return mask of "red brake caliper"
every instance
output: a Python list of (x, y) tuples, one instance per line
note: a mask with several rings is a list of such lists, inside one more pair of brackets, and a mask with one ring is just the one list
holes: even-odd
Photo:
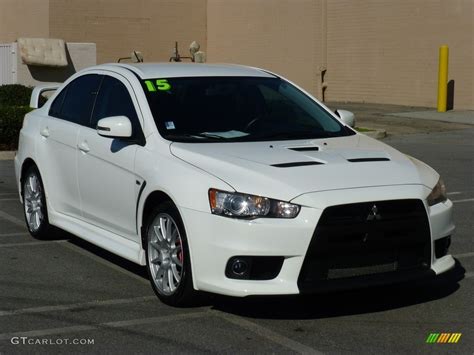
[(181, 238), (179, 238), (179, 244), (180, 250), (178, 254), (178, 257), (181, 262), (182, 266), (184, 261), (183, 262), (184, 257), (183, 252), (183, 248)]

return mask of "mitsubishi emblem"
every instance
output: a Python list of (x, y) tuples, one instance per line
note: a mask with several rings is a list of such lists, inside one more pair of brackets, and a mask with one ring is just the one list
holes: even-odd
[(377, 206), (374, 204), (371, 209), (367, 217), (367, 221), (379, 220), (381, 219), (381, 215), (379, 214)]

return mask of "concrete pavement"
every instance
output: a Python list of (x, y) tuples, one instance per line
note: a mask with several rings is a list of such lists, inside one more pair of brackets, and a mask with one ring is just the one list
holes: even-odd
[(401, 117), (415, 119), (419, 119), (444, 122), (474, 125), (474, 111), (457, 111), (437, 112), (436, 110), (428, 109), (423, 111), (401, 112), (391, 113), (387, 115), (397, 117)]
[[(21, 353), (175, 353), (343, 353), (391, 354), (396, 353), (443, 353), (472, 354), (474, 347), (474, 309), (472, 305), (474, 282), (473, 208), (474, 204), (473, 170), (474, 128), (468, 129), (388, 137), (385, 142), (429, 164), (442, 175), (447, 184), (450, 198), (454, 203), (454, 217), (457, 228), (450, 251), (458, 260), (456, 268), (443, 278), (424, 283), (339, 292), (331, 294), (301, 297), (266, 297), (242, 299), (223, 297), (207, 297), (201, 306), (189, 309), (176, 309), (164, 305), (156, 299), (148, 283), (144, 269), (66, 233), (61, 234), (51, 241), (36, 241), (27, 234), (15, 184), (12, 161), (0, 161), (0, 297), (0, 354)], [(433, 332), (450, 332), (463, 333), (458, 344), (426, 344), (426, 337)], [(41, 343), (24, 344), (15, 342), (21, 336)], [(82, 344), (65, 343), (66, 339), (86, 342)]]
[(474, 123), (474, 111), (449, 111), (445, 113), (438, 113), (432, 108), (379, 104), (329, 102), (326, 104), (332, 109), (345, 109), (353, 112), (356, 117), (356, 126), (380, 130), (386, 130), (389, 136), (396, 136), (405, 134), (441, 132), (471, 128)]

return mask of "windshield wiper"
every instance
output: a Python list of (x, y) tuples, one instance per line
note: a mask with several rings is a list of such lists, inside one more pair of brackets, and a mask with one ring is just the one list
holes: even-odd
[(200, 133), (190, 134), (190, 136), (195, 136), (205, 138), (210, 138), (223, 139), (227, 139), (227, 138), (220, 135), (209, 133), (204, 132)]
[(284, 132), (282, 131), (278, 132), (275, 132), (267, 134), (257, 135), (250, 136), (250, 138), (265, 139), (279, 138), (284, 139), (309, 139), (322, 138), (326, 138), (329, 136), (326, 134), (320, 134), (323, 132), (313, 133), (315, 132), (301, 131), (293, 131), (295, 132), (287, 131)]
[(222, 140), (226, 140), (226, 138), (221, 136), (207, 133), (184, 133), (180, 134), (170, 134), (165, 136), (166, 139), (174, 140), (175, 139), (185, 139), (187, 140), (192, 139), (190, 140), (206, 138), (207, 139)]

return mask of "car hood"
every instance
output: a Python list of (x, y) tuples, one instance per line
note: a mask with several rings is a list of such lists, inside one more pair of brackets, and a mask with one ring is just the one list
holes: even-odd
[(207, 172), (224, 181), (237, 191), (289, 201), (304, 193), (332, 190), (392, 185), (421, 184), (431, 188), (435, 185), (439, 176), (436, 172), (425, 164), (398, 151), (385, 144), (361, 134), (357, 134), (352, 136), (326, 139), (290, 141), (223, 143), (171, 143), (170, 150), (174, 156)]

